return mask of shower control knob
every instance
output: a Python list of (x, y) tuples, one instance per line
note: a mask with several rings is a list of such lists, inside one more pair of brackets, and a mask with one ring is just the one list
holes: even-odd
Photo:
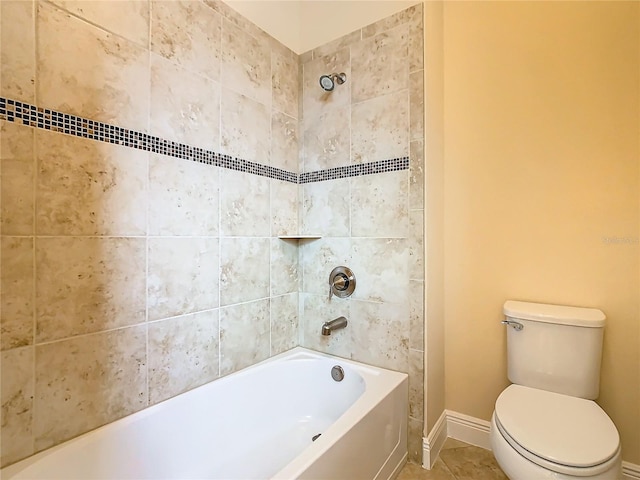
[(356, 281), (354, 273), (347, 267), (343, 266), (339, 266), (332, 270), (329, 277), (329, 300), (334, 295), (340, 298), (345, 298), (349, 296), (355, 291)]

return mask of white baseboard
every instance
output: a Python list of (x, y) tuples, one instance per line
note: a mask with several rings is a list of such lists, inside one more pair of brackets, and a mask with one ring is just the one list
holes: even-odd
[[(490, 422), (449, 410), (445, 410), (426, 439), (423, 439), (423, 468), (430, 469), (433, 465), (447, 436), (491, 451), (490, 438)], [(640, 465), (622, 461), (622, 480), (640, 480)]]
[(423, 438), (423, 453), (422, 458), (423, 464), (423, 468), (430, 470), (433, 466), (447, 437), (447, 433), (446, 410), (441, 415), (434, 426), (431, 430), (426, 438)]
[(633, 464), (629, 462), (624, 462), (623, 460), (622, 465), (623, 480), (640, 480), (640, 465)]
[(473, 445), (489, 450), (491, 449), (490, 440), (490, 422), (452, 411), (446, 409), (447, 425), (447, 436), (464, 442)]

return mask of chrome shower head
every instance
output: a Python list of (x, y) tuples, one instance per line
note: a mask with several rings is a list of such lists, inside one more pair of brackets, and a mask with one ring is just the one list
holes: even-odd
[(342, 85), (346, 80), (346, 73), (334, 73), (329, 75), (322, 75), (319, 80), (320, 86), (326, 91), (330, 92), (335, 88), (335, 84)]

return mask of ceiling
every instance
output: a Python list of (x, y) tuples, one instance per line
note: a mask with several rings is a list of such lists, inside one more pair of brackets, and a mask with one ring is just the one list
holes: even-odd
[(404, 9), (421, 2), (414, 0), (246, 0), (224, 0), (227, 4), (298, 54), (305, 52)]

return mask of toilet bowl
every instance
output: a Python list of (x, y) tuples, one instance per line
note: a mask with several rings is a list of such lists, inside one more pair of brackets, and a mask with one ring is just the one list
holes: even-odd
[(616, 427), (604, 411), (593, 401), (518, 385), (511, 385), (498, 396), (491, 422), (490, 436), (492, 449), (497, 461), (509, 478), (515, 480), (576, 479), (619, 480), (621, 473), (621, 452), (619, 436)]

